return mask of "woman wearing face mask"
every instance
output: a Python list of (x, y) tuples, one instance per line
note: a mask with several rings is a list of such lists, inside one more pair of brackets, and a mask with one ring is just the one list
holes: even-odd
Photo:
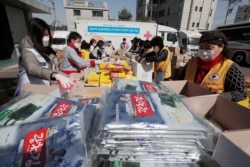
[(80, 53), (81, 42), (82, 38), (80, 34), (76, 32), (71, 32), (68, 37), (67, 42), (67, 47), (65, 48), (63, 60), (62, 65), (62, 71), (66, 74), (74, 73), (78, 73), (85, 69), (86, 67), (95, 66), (95, 64), (99, 64), (100, 62), (101, 61), (93, 60), (84, 60), (80, 57), (82, 57), (81, 51)]
[(94, 48), (93, 52), (91, 53), (90, 54), (90, 59), (99, 59), (100, 60), (105, 57), (105, 55), (104, 50), (105, 52), (104, 47), (104, 41), (100, 40), (99, 40)]
[(94, 49), (94, 48), (96, 45), (97, 41), (95, 39), (91, 39), (89, 43), (90, 45), (90, 50), (89, 48), (90, 53), (92, 53)]
[(72, 83), (69, 78), (61, 73), (59, 73), (54, 64), (55, 52), (51, 47), (52, 42), (52, 38), (49, 25), (41, 19), (37, 18), (33, 18), (29, 21), (28, 28), (28, 33), (20, 43), (19, 46), (20, 55), (18, 59), (19, 71), (19, 75), (17, 88), (15, 94), (15, 96), (22, 92), (22, 88), (24, 84), (35, 84), (48, 85), (53, 83), (49, 81), (57, 80), (60, 85), (63, 89), (72, 89)]
[(153, 52), (151, 52), (146, 55), (145, 56), (141, 62), (145, 62), (143, 63), (150, 62), (154, 62), (154, 78), (156, 83), (158, 83), (161, 81), (166, 80), (171, 78), (171, 65), (170, 56), (170, 52), (167, 47), (165, 47), (163, 43), (163, 39), (159, 36), (155, 36), (150, 42), (150, 43), (153, 48)]
[(199, 45), (198, 57), (190, 59), (189, 61), (180, 74), (178, 79), (182, 79), (189, 80), (209, 89), (214, 93), (218, 93), (226, 99), (236, 102), (246, 99), (247, 95), (247, 90), (244, 75), (240, 70), (238, 65), (229, 59), (228, 60), (227, 47), (228, 43), (226, 38), (224, 34), (218, 30), (212, 30), (201, 36), (200, 40)]

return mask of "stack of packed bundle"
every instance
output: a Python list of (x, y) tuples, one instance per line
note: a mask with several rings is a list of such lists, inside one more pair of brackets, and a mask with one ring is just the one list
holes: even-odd
[(125, 80), (118, 79), (114, 84), (114, 89), (108, 90), (103, 98), (104, 102), (100, 110), (100, 124), (97, 130), (95, 147), (93, 148), (94, 166), (102, 167), (111, 165), (126, 166), (138, 166), (142, 167), (155, 166), (198, 166), (198, 162), (207, 158), (204, 148), (209, 149), (212, 147), (211, 140), (211, 131), (199, 118), (195, 117), (172, 90), (165, 87), (163, 88), (156, 84), (141, 81)]
[(88, 160), (86, 148), (85, 131), (83, 120), (83, 112), (85, 108), (83, 104), (65, 99), (58, 98), (50, 96), (33, 93), (26, 93), (20, 95), (4, 105), (0, 109), (0, 129), (1, 133), (0, 144), (0, 156), (1, 166), (5, 167), (14, 166), (56, 166), (60, 167), (67, 166), (88, 166)]
[(115, 62), (105, 62), (101, 63), (99, 67), (99, 71), (92, 72), (91, 71), (87, 77), (87, 84), (92, 86), (111, 87), (112, 85), (112, 80), (115, 78), (129, 78), (136, 79), (135, 75), (134, 77), (133, 74), (133, 73), (130, 68), (126, 61), (119, 61)]

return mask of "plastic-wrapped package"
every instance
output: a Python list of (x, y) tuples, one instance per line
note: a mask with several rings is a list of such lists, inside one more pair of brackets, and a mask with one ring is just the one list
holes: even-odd
[(149, 82), (138, 80), (127, 79), (115, 78), (113, 81), (112, 89), (132, 91), (139, 91), (156, 92), (173, 93), (174, 93), (172, 89), (168, 87), (155, 83)]
[[(211, 129), (208, 127), (189, 111), (189, 110), (172, 90), (165, 92), (159, 92), (124, 90), (111, 89), (101, 98), (103, 101), (99, 113), (100, 125), (98, 129), (98, 134), (95, 141), (96, 143), (93, 154), (94, 157), (106, 157), (102, 163), (123, 160), (121, 161), (137, 162), (142, 165), (143, 166), (147, 164), (141, 164), (143, 162), (152, 162), (154, 166), (160, 162), (168, 167), (169, 164), (177, 166), (181, 164), (192, 165), (197, 163), (211, 151), (212, 145), (211, 146), (212, 141), (210, 137)], [(131, 156), (137, 157), (131, 159)]]
[(0, 156), (1, 166), (5, 167), (14, 166), (40, 166), (50, 167), (54, 166), (63, 167), (68, 166), (83, 167), (87, 166), (87, 158), (84, 127), (83, 129), (82, 125), (83, 119), (82, 110), (74, 113), (68, 114), (60, 117), (48, 118), (43, 118), (36, 121), (30, 122), (24, 122), (21, 124), (16, 124), (11, 126), (1, 127), (0, 150)]
[(197, 119), (180, 100), (175, 97), (171, 94), (165, 93), (159, 93), (141, 92), (131, 91), (111, 90), (106, 93), (105, 100), (105, 104), (109, 104), (104, 106), (103, 107), (102, 114), (102, 118), (100, 130), (106, 130), (106, 131), (114, 129), (128, 130), (130, 129), (153, 130), (157, 130), (192, 131), (197, 131), (206, 132), (207, 128), (202, 124)]
[(84, 105), (80, 104), (80, 103), (65, 99), (41, 94), (33, 93), (28, 93), (26, 92), (15, 98), (13, 100), (7, 103), (0, 107), (0, 126), (6, 126), (23, 123), (26, 122), (31, 122), (36, 120), (39, 119), (47, 117), (49, 118), (61, 116), (76, 112), (83, 109)]
[[(201, 167), (195, 162), (188, 162), (183, 159), (180, 158), (178, 161), (175, 154), (173, 157), (174, 158), (166, 158), (166, 156), (159, 156), (158, 155), (158, 159), (154, 157), (157, 157), (157, 156), (151, 156), (153, 155), (145, 156), (146, 155), (141, 156), (125, 155), (127, 156), (113, 155), (109, 155), (103, 154), (105, 155), (97, 155), (94, 162), (93, 167), (111, 167), (115, 166), (120, 167)], [(115, 154), (119, 154), (117, 151)]]

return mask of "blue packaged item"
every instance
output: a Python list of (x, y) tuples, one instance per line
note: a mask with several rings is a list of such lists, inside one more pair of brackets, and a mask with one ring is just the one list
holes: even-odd
[(74, 113), (68, 114), (60, 117), (46, 118), (42, 118), (38, 120), (31, 122), (24, 122), (20, 124), (16, 124), (11, 126), (1, 127), (0, 150), (0, 156), (1, 166), (5, 167), (14, 166), (27, 166), (38, 167), (43, 166), (48, 167), (52, 166), (63, 167), (87, 167), (87, 156), (85, 138), (85, 134), (83, 126), (83, 117), (82, 115), (83, 111), (79, 111)]

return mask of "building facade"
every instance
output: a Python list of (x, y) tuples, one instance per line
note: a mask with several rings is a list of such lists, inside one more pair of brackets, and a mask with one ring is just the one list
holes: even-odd
[(162, 25), (166, 25), (175, 28), (179, 30), (206, 30), (211, 29), (215, 12), (217, 5), (217, 0), (137, 0), (136, 20), (145, 20), (154, 21)]
[(80, 1), (70, 1), (64, 0), (64, 5), (66, 16), (68, 31), (76, 31), (77, 20), (80, 19), (90, 19), (105, 20), (109, 20), (109, 14), (108, 7), (106, 2), (101, 3), (88, 1), (84, 0)]
[(39, 13), (48, 14), (51, 12), (49, 7), (37, 1), (31, 0), (1, 0), (0, 3), (0, 18), (1, 22), (0, 31), (0, 37), (1, 35), (0, 42), (1, 43), (0, 48), (1, 52), (0, 56), (0, 60), (10, 59), (18, 56), (17, 54), (19, 53), (17, 47), (19, 43), (26, 34), (27, 34), (26, 27), (28, 20), (32, 17), (32, 13)]
[(239, 6), (237, 9), (236, 15), (235, 16), (234, 23), (237, 23), (250, 21), (250, 5), (242, 5), (244, 6)]

